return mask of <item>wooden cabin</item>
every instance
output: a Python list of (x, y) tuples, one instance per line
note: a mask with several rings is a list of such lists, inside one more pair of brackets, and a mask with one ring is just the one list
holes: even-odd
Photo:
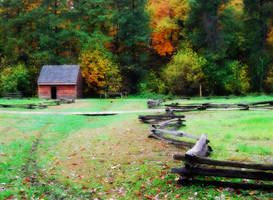
[(48, 99), (72, 98), (78, 98), (82, 96), (82, 78), (79, 65), (46, 65), (42, 67), (38, 81), (38, 94), (39, 98)]

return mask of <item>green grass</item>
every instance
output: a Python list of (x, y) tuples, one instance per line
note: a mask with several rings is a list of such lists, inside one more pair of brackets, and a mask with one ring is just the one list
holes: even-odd
[[(273, 199), (273, 194), (259, 191), (250, 191), (232, 190), (212, 187), (204, 187), (195, 185), (182, 187), (173, 183), (177, 176), (169, 173), (170, 168), (184, 165), (172, 159), (173, 153), (183, 153), (188, 149), (178, 149), (163, 142), (146, 138), (152, 126), (138, 122), (137, 114), (128, 114), (99, 117), (47, 115), (22, 115), (0, 114), (0, 191), (0, 199), (11, 198), (16, 199), (56, 199), (60, 198), (69, 199), (90, 199), (94, 198), (111, 199), (194, 199)], [(211, 158), (220, 159), (272, 163), (273, 147), (273, 111), (205, 111), (186, 113), (186, 126), (181, 129), (196, 135), (206, 133), (214, 150)], [(100, 111), (123, 110), (140, 110), (146, 108), (146, 101), (142, 99), (109, 100), (101, 99), (83, 99), (74, 104), (65, 105), (54, 107), (54, 111)], [(263, 100), (272, 100), (272, 97), (247, 97), (227, 100), (218, 98), (210, 102), (251, 102)], [(180, 101), (188, 103), (204, 102), (208, 100), (193, 99)], [(29, 101), (23, 99), (23, 104)]]
[[(76, 100), (77, 104), (63, 104), (59, 106), (49, 106), (48, 108), (44, 109), (35, 109), (13, 108), (1, 108), (0, 106), (0, 110), (21, 111), (31, 111), (31, 112), (35, 111), (46, 112), (50, 111), (59, 112), (87, 112), (110, 111), (125, 111), (129, 109), (141, 110), (146, 109), (147, 109), (146, 100), (142, 99), (78, 99), (80, 100)], [(30, 104), (47, 103), (51, 101), (46, 100), (42, 100), (31, 98), (33, 99), (13, 99), (9, 100), (0, 98), (0, 104), (6, 104), (10, 105), (17, 104)]]

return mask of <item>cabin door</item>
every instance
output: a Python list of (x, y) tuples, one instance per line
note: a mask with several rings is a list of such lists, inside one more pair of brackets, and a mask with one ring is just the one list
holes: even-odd
[(51, 99), (56, 99), (57, 97), (57, 91), (56, 87), (51, 87)]

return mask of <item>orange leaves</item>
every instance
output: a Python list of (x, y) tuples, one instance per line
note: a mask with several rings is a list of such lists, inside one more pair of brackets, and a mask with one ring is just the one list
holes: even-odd
[(174, 49), (173, 45), (172, 45), (170, 40), (168, 38), (168, 33), (167, 35), (166, 31), (160, 31), (162, 32), (158, 32), (152, 33), (152, 45), (151, 45), (154, 50), (156, 50), (159, 55), (163, 56), (167, 56), (167, 54), (171, 55)]
[(166, 0), (161, 1), (157, 1), (151, 0), (149, 5), (152, 9), (151, 17), (152, 21), (151, 20), (151, 25), (153, 29), (152, 36), (152, 43), (151, 47), (160, 55), (163, 56), (167, 56), (167, 54), (171, 55), (173, 51), (174, 48), (169, 37), (171, 32), (173, 32), (168, 26), (167, 28), (165, 23), (169, 17), (170, 18), (173, 15), (169, 5), (169, 2)]
[(178, 26), (178, 21), (183, 21), (186, 16), (186, 12), (188, 9), (188, 5), (186, 1), (176, 0), (164, 0), (158, 1), (154, 0), (150, 0), (148, 5), (148, 9), (151, 15), (151, 26), (153, 30), (152, 33), (152, 42), (151, 46), (159, 55), (164, 56), (172, 55), (178, 42), (178, 37), (180, 29), (179, 24)]

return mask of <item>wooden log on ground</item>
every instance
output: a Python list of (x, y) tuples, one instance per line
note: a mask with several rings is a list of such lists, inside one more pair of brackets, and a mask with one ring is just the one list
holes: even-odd
[(99, 113), (80, 113), (77, 115), (90, 116), (107, 116), (116, 115), (119, 113), (101, 113), (97, 112)]
[(21, 92), (4, 92), (3, 95), (4, 98), (11, 99), (19, 99), (23, 97), (21, 96), (23, 96)]
[(56, 105), (60, 105), (61, 103), (61, 101), (59, 100), (55, 100)]
[(0, 106), (2, 106), (4, 108), (11, 108), (13, 106), (9, 104), (0, 104)]
[(271, 173), (259, 171), (247, 171), (237, 170), (227, 169), (211, 168), (207, 168), (195, 167), (191, 168), (187, 167), (184, 167), (180, 168), (174, 168), (170, 171), (173, 173), (176, 173), (182, 176), (187, 176), (185, 177), (194, 176), (210, 176), (219, 177), (236, 178), (251, 179), (267, 181), (273, 181), (273, 174)]
[(182, 123), (187, 120), (182, 120), (179, 118), (174, 118), (176, 119), (167, 120), (162, 122), (156, 123), (158, 124), (153, 124), (152, 127), (156, 129), (157, 128), (171, 128), (172, 126), (172, 129), (176, 130), (180, 128), (182, 126), (186, 126), (183, 124)]
[(75, 102), (75, 100), (74, 99), (70, 99), (60, 98), (60, 101), (64, 103), (70, 104)]
[(217, 187), (227, 187), (236, 189), (255, 190), (273, 191), (273, 185), (267, 184), (262, 184), (244, 183), (225, 182), (221, 181), (210, 181), (200, 180), (192, 179), (194, 180), (184, 179), (180, 179), (176, 182), (179, 184), (184, 185), (191, 185), (196, 184), (204, 186), (209, 186), (211, 185)]
[(168, 120), (178, 118), (185, 118), (185, 116), (184, 115), (180, 115), (166, 114), (162, 114), (160, 115), (141, 115), (137, 118), (140, 118), (138, 119), (145, 123), (158, 123), (158, 121)]
[(161, 129), (154, 129), (151, 131), (155, 132), (159, 132), (161, 134), (169, 134), (179, 137), (186, 137), (198, 140), (200, 139), (200, 137), (192, 135), (193, 134), (186, 133), (182, 131), (176, 131)]
[(181, 122), (183, 121), (179, 118), (173, 118), (175, 119), (168, 120), (161, 122), (157, 123), (159, 124), (154, 124), (153, 126), (163, 127), (171, 123), (181, 121)]
[(161, 99), (149, 99), (147, 102), (148, 108), (154, 108), (160, 106), (160, 104), (164, 101)]
[(190, 148), (194, 146), (194, 143), (190, 142), (183, 141), (177, 140), (170, 138), (165, 137), (159, 134), (151, 132), (151, 134), (147, 137), (149, 138), (153, 138), (161, 140), (167, 142), (169, 144), (171, 144), (179, 146), (183, 146), (188, 147)]
[(210, 151), (210, 149), (207, 144), (208, 142), (207, 138), (205, 134), (203, 134), (196, 143), (193, 148), (191, 148), (188, 152), (187, 150), (186, 155), (194, 156), (198, 156), (205, 157), (209, 155)]
[(186, 105), (172, 104), (166, 104), (163, 106), (169, 107), (175, 109), (194, 109), (200, 106), (201, 105)]
[(165, 114), (160, 114), (158, 115), (139, 115), (139, 119), (164, 119), (168, 118), (173, 119), (177, 118), (182, 119), (180, 118), (185, 118), (185, 115), (181, 115)]
[(209, 103), (205, 103), (201, 105), (204, 106), (207, 108), (228, 108), (236, 106), (233, 104), (223, 104)]
[(175, 107), (169, 108), (170, 107), (166, 108), (166, 113), (167, 111), (178, 112), (188, 112), (201, 110), (205, 110), (208, 108), (205, 106), (196, 106), (193, 108), (173, 108)]
[(259, 106), (257, 107), (250, 107), (250, 110), (273, 110), (273, 106)]
[(42, 103), (40, 103), (39, 106), (40, 109), (43, 109), (48, 107), (48, 104)]
[(249, 103), (249, 105), (257, 105), (268, 104), (273, 106), (273, 101), (263, 101), (259, 102)]
[(25, 107), (28, 109), (36, 109), (34, 108), (38, 105), (34, 104), (29, 104)]
[(176, 160), (182, 160), (191, 163), (203, 164), (217, 166), (233, 167), (238, 168), (252, 169), (263, 170), (273, 170), (273, 164), (264, 164), (248, 163), (229, 161), (225, 161), (215, 160), (207, 158), (197, 156), (183, 155), (175, 155), (172, 157)]

